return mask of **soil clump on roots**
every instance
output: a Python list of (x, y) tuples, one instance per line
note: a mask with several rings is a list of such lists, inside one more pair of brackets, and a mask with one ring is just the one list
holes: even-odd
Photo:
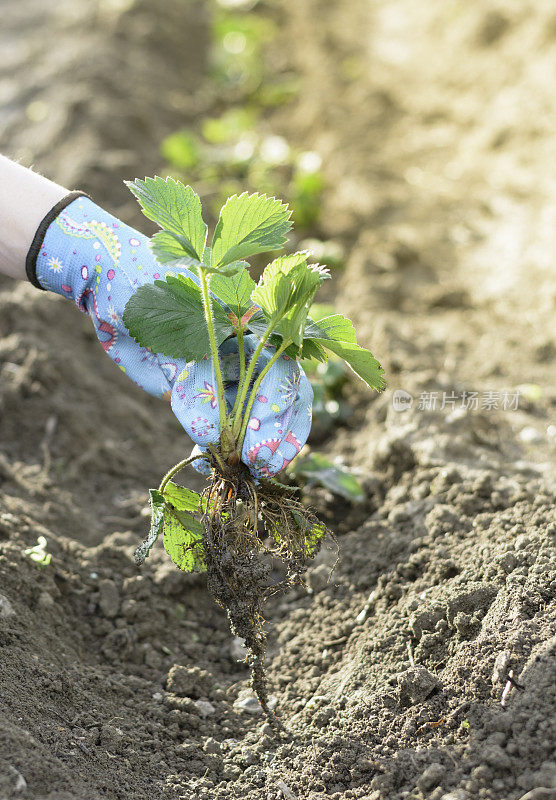
[[(207, 574), (207, 588), (217, 602), (227, 613), (232, 632), (243, 640), (248, 651), (247, 660), (252, 672), (251, 684), (268, 719), (275, 722), (269, 703), (265, 668), (266, 636), (264, 630), (263, 606), (269, 597), (296, 584), (303, 584), (303, 577), (311, 560), (319, 550), (324, 536), (330, 532), (318, 518), (295, 497), (295, 489), (265, 478), (257, 486), (245, 465), (235, 458), (225, 462), (217, 456), (211, 460), (212, 480), (202, 495), (204, 534), (202, 541)], [(273, 562), (277, 559), (281, 562), (284, 576), (273, 582)]]

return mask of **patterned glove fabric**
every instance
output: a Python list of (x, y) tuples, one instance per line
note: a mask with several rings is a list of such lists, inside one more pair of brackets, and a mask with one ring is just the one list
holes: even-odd
[[(96, 205), (87, 197), (78, 197), (65, 207), (47, 228), (36, 258), (36, 277), (41, 287), (74, 300), (80, 310), (90, 315), (99, 340), (104, 350), (128, 377), (147, 392), (158, 397), (169, 396), (176, 374), (186, 364), (152, 353), (135, 342), (129, 335), (122, 321), (122, 317), (126, 302), (139, 286), (161, 277), (160, 269), (148, 246), (148, 238), (118, 220)], [(180, 271), (192, 276), (186, 269)]]
[[(288, 465), (299, 452), (310, 432), (313, 390), (298, 362), (283, 355), (264, 377), (252, 408), (242, 451), (241, 458), (256, 478), (275, 475)], [(182, 425), (193, 440), (200, 446), (198, 452), (203, 452), (208, 444), (217, 442), (219, 438), (219, 412), (213, 363), (208, 358), (198, 362), (188, 363), (176, 380), (171, 397), (172, 409)], [(220, 348), (223, 377), (225, 384), (227, 405), (232, 408), (236, 395), (239, 377), (238, 340), (234, 338), (225, 341)], [(247, 366), (259, 342), (256, 336), (250, 334), (244, 338)], [(255, 373), (255, 379), (275, 352), (273, 348), (265, 347), (259, 359)], [(207, 474), (208, 470), (202, 466), (197, 468)]]
[[(150, 394), (160, 397), (171, 397), (173, 411), (194, 442), (202, 447), (219, 440), (219, 416), (212, 359), (205, 358), (200, 363), (171, 359), (152, 353), (135, 342), (129, 335), (122, 321), (125, 304), (138, 287), (164, 276), (167, 272), (156, 261), (148, 245), (148, 238), (103, 210), (87, 197), (71, 195), (52, 210), (38, 230), (28, 257), (28, 275), (34, 285), (74, 300), (79, 309), (90, 316), (103, 349), (129, 378)], [(264, 379), (251, 413), (241, 458), (250, 468), (255, 476), (276, 474), (295, 457), (307, 439), (311, 424), (312, 388), (297, 363), (283, 355)], [(221, 346), (227, 401), (231, 408), (235, 398), (239, 373), (237, 339), (231, 338)], [(245, 336), (247, 363), (259, 342), (254, 335)], [(264, 350), (257, 369), (259, 373), (273, 353), (270, 347)], [(180, 273), (196, 278), (187, 268), (179, 268)], [(193, 464), (202, 472), (204, 462), (198, 461)]]

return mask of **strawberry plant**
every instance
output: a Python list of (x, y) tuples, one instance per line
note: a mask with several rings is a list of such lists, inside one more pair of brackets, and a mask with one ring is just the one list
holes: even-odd
[[(218, 436), (200, 452), (174, 466), (150, 494), (152, 521), (149, 535), (136, 551), (137, 563), (142, 563), (161, 533), (166, 551), (181, 570), (206, 572), (208, 589), (227, 612), (233, 632), (245, 640), (254, 688), (265, 712), (269, 713), (264, 667), (265, 639), (262, 624), (262, 606), (269, 595), (300, 581), (310, 559), (316, 554), (327, 531), (325, 525), (261, 464), (244, 456), (244, 441), (263, 380), (280, 358), (326, 361), (328, 352), (340, 357), (372, 388), (379, 391), (385, 386), (382, 369), (370, 352), (357, 344), (353, 323), (338, 313), (313, 321), (308, 314), (315, 294), (328, 275), (327, 269), (309, 263), (307, 251), (278, 257), (266, 266), (258, 283), (252, 279), (246, 259), (256, 254), (283, 249), (291, 225), (289, 208), (281, 201), (260, 194), (231, 196), (222, 208), (209, 246), (199, 198), (191, 188), (171, 178), (154, 177), (128, 183), (146, 216), (162, 228), (151, 238), (151, 248), (166, 277), (140, 287), (127, 303), (123, 319), (131, 336), (142, 346), (168, 357), (197, 363), (210, 359), (212, 384), (205, 383), (207, 398), (218, 412)], [(196, 459), (210, 476), (208, 486), (200, 495), (172, 481), (174, 474)], [(286, 578), (275, 584), (270, 581), (270, 555), (283, 560)], [(232, 393), (223, 354), (231, 338), (235, 349), (226, 349), (226, 358), (235, 360), (235, 379)]]

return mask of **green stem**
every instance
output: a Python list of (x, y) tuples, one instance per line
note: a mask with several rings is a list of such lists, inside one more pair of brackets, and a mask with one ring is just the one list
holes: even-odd
[(245, 351), (244, 342), (243, 329), (240, 328), (237, 333), (238, 344), (238, 348), (240, 364), (240, 368), (239, 385), (242, 386), (244, 381), (246, 368), (245, 361)]
[(181, 461), (169, 470), (163, 478), (159, 486), (158, 491), (162, 493), (173, 476), (182, 469), (184, 468), (194, 461), (198, 459), (203, 458), (207, 459), (207, 456), (204, 454), (200, 454), (188, 458)]
[(237, 452), (241, 454), (249, 420), (250, 413), (258, 392), (258, 390), (264, 378), (278, 359), (291, 343), (291, 340), (284, 340), (281, 345), (263, 369), (255, 382), (251, 391), (247, 405), (243, 416), (243, 420), (241, 430), (237, 440)]
[(259, 357), (274, 328), (274, 324), (272, 319), (252, 357), (243, 382), (238, 388), (239, 401), (236, 397), (236, 402), (234, 406), (236, 413), (234, 420), (233, 434), (237, 438), (242, 426), (243, 418), (242, 411), (247, 395), (252, 377)]
[(225, 465), (216, 448), (214, 444), (208, 444), (208, 448), (211, 453), (217, 462), (223, 474), (225, 470)]
[(237, 331), (238, 349), (240, 365), (240, 372), (235, 402), (230, 417), (234, 419), (239, 406), (240, 392), (243, 386), (246, 368), (245, 365), (245, 350), (243, 329), (239, 328)]
[(215, 373), (217, 388), (219, 411), (221, 433), (224, 432), (227, 426), (226, 403), (221, 368), (219, 358), (218, 346), (216, 340), (209, 288), (209, 284), (206, 273), (203, 269), (199, 268), (198, 272), (200, 277), (201, 290), (203, 301), (205, 318), (206, 320)]

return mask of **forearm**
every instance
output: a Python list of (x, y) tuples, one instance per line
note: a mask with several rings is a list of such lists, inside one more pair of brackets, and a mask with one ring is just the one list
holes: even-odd
[(0, 155), (0, 272), (15, 278), (26, 279), (25, 262), (28, 251), (38, 227), (49, 210), (62, 198), (68, 194), (68, 190), (54, 183), (40, 175)]

